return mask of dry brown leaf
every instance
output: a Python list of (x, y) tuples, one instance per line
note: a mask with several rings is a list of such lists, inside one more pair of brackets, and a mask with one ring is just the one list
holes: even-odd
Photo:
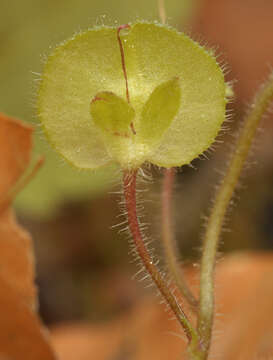
[(52, 337), (52, 345), (57, 350), (58, 358), (61, 360), (89, 360), (93, 359), (100, 360), (114, 360), (115, 353), (118, 353), (122, 345), (121, 343), (123, 334), (119, 323), (114, 323), (114, 324), (99, 326), (92, 326), (85, 324), (75, 324), (60, 326), (54, 330), (54, 336)]
[(74, 324), (59, 326), (53, 329), (51, 334), (53, 347), (55, 348), (60, 360), (87, 360), (91, 359), (102, 360), (145, 360), (150, 359), (167, 360), (183, 360), (183, 353), (187, 341), (173, 335), (173, 332), (184, 337), (175, 321), (170, 321), (171, 316), (164, 312), (164, 308), (152, 299), (144, 299), (128, 314), (109, 324), (99, 326), (82, 324)]
[[(273, 268), (273, 254), (261, 254), (241, 253), (226, 257), (226, 259), (218, 264), (216, 275), (216, 294), (217, 308), (216, 313), (222, 312), (221, 318), (216, 320), (213, 339), (212, 351), (209, 359), (230, 360), (268, 360), (267, 355), (272, 353), (269, 346), (272, 342), (272, 305), (273, 301), (272, 286), (272, 278), (269, 273)], [(185, 352), (186, 342), (176, 321), (170, 321), (170, 315), (164, 311), (164, 306), (159, 305), (154, 299), (148, 299), (139, 304), (126, 316), (111, 323), (100, 327), (77, 324), (66, 326), (60, 326), (52, 330), (53, 344), (61, 360), (85, 360), (94, 358), (100, 360), (145, 360), (149, 359), (166, 360), (181, 360), (186, 359)], [(242, 341), (251, 340), (258, 357), (254, 353), (247, 358), (240, 358), (248, 343)], [(187, 275), (195, 288), (197, 283), (197, 274), (190, 270)], [(237, 351), (231, 355), (228, 351), (239, 344)], [(257, 289), (259, 289), (259, 299), (257, 295)], [(248, 326), (249, 320), (252, 326)], [(183, 338), (178, 338), (175, 334)]]
[(44, 329), (35, 311), (36, 307), (36, 288), (34, 284), (34, 257), (31, 236), (18, 225), (12, 211), (9, 206), (12, 199), (11, 193), (29, 164), (32, 146), (32, 129), (19, 121), (0, 114), (0, 197), (0, 313), (0, 360), (55, 360), (55, 354), (50, 346)]
[(18, 293), (12, 289), (2, 276), (0, 276), (0, 307), (1, 311), (0, 322), (0, 359), (7, 360), (56, 360), (48, 341), (48, 336), (42, 326), (38, 318), (23, 302), (19, 301)]
[(32, 141), (32, 135), (33, 129), (29, 126), (22, 123), (18, 120), (9, 117), (1, 113), (0, 114), (0, 154), (1, 152), (0, 161), (0, 198), (8, 192), (15, 184), (28, 166), (31, 157)]
[(34, 310), (36, 306), (36, 290), (34, 284), (34, 261), (32, 241), (30, 235), (26, 232), (17, 224), (12, 211), (9, 207), (9, 197), (6, 197), (14, 187), (30, 162), (32, 143), (32, 128), (23, 124), (18, 120), (13, 119), (0, 113), (0, 150), (1, 154), (0, 161), (0, 198), (4, 203), (4, 207), (0, 205), (0, 252), (1, 256), (0, 269), (0, 274), (7, 282), (18, 294), (18, 299)]
[(225, 281), (226, 285), (220, 283), (220, 287), (217, 293), (219, 307), (224, 315), (217, 327), (223, 334), (218, 338), (218, 342), (214, 342), (213, 349), (214, 354), (220, 354), (219, 360), (245, 360), (270, 359), (270, 354), (273, 358), (273, 260), (272, 254), (256, 254), (255, 256), (247, 254), (239, 254), (230, 258), (219, 268), (218, 281)]
[(31, 236), (17, 224), (11, 209), (7, 209), (1, 213), (0, 220), (0, 252), (1, 256), (0, 267), (0, 275), (13, 289), (17, 294), (19, 299), (32, 310), (36, 309), (36, 288), (34, 284), (34, 257)]
[(273, 283), (272, 279), (273, 271), (265, 273), (265, 277), (248, 298), (244, 305), (233, 313), (233, 318), (225, 330), (225, 340), (223, 344), (219, 343), (218, 346), (223, 355), (220, 359), (227, 360), (234, 359), (242, 360), (257, 359), (264, 355), (273, 355), (273, 311), (272, 307), (273, 303)]

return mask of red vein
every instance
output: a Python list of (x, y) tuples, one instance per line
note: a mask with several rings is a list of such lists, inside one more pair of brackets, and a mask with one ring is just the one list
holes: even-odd
[(96, 96), (92, 99), (91, 104), (92, 104), (96, 102), (97, 101), (108, 101), (106, 99), (101, 97)]
[(126, 72), (125, 58), (124, 51), (122, 43), (120, 36), (120, 31), (124, 29), (129, 29), (130, 27), (130, 25), (126, 24), (119, 26), (117, 30), (117, 37), (119, 45), (121, 56), (122, 67), (125, 80), (126, 84), (126, 95), (128, 103), (130, 103), (130, 98), (128, 85), (127, 70)]
[[(127, 102), (130, 103), (130, 97), (128, 83), (127, 70), (126, 72), (125, 56), (122, 41), (120, 35), (120, 31), (124, 29), (130, 29), (130, 25), (129, 24), (126, 24), (119, 26), (117, 30), (117, 37), (119, 45), (121, 57), (122, 68), (125, 80), (126, 86), (126, 94)], [(132, 131), (135, 136), (136, 134), (136, 132), (132, 121), (130, 124), (130, 126)]]

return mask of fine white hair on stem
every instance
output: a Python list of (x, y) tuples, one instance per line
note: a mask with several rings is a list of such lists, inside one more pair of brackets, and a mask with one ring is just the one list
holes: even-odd
[(235, 148), (231, 154), (228, 164), (225, 176), (221, 181), (215, 197), (214, 203), (207, 225), (204, 238), (204, 245), (201, 263), (200, 290), (200, 303), (198, 321), (198, 331), (203, 340), (206, 357), (209, 350), (213, 326), (214, 312), (214, 270), (221, 232), (221, 229), (226, 217), (227, 210), (233, 197), (234, 192), (237, 188), (237, 184), (249, 152), (254, 137), (258, 126), (260, 122), (273, 100), (273, 74), (271, 74), (268, 80), (257, 93), (252, 106), (239, 133)]

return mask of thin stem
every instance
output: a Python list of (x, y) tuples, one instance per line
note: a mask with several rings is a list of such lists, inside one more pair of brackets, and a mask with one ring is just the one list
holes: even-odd
[(194, 311), (198, 310), (197, 309), (198, 302), (190, 290), (184, 277), (183, 272), (179, 263), (176, 256), (177, 250), (176, 246), (175, 239), (172, 229), (172, 198), (173, 188), (175, 177), (175, 168), (168, 168), (170, 169), (165, 169), (163, 182), (162, 193), (162, 237), (168, 271), (175, 282), (178, 288), (188, 302), (191, 306)]
[(211, 338), (213, 322), (214, 300), (214, 294), (213, 277), (217, 250), (221, 229), (226, 212), (247, 156), (258, 125), (261, 119), (267, 110), (273, 98), (273, 72), (269, 79), (258, 93), (256, 97), (253, 105), (249, 114), (246, 118), (233, 153), (230, 160), (226, 173), (216, 194), (215, 202), (208, 222), (204, 240), (204, 246), (201, 264), (200, 295), (200, 303), (198, 323), (198, 331), (206, 350), (206, 354), (208, 354)]
[(147, 249), (143, 240), (136, 209), (136, 180), (137, 170), (130, 172), (125, 172), (123, 179), (125, 200), (128, 219), (129, 226), (137, 252), (147, 271), (156, 285), (161, 294), (168, 304), (183, 328), (189, 341), (197, 341), (197, 333), (192, 327), (188, 319), (181, 308), (175, 296), (169, 289)]

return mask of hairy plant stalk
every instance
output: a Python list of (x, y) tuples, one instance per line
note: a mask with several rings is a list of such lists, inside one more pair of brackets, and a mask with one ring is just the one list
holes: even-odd
[(216, 256), (221, 229), (228, 206), (231, 199), (247, 156), (258, 125), (263, 116), (266, 112), (273, 98), (273, 72), (268, 80), (257, 94), (252, 107), (245, 121), (238, 138), (235, 148), (228, 165), (226, 173), (216, 194), (215, 202), (210, 215), (207, 226), (204, 241), (204, 245), (201, 264), (200, 295), (200, 300), (198, 322), (198, 332), (206, 351), (206, 360), (209, 350), (213, 323), (214, 301), (214, 287), (213, 283), (214, 277), (214, 271)]
[(136, 209), (136, 182), (137, 170), (129, 172), (125, 172), (123, 179), (125, 201), (128, 219), (129, 226), (137, 252), (142, 262), (167, 304), (171, 309), (184, 330), (189, 342), (196, 342), (198, 337), (196, 331), (194, 330), (187, 317), (181, 308), (175, 296), (168, 287), (159, 270), (154, 262), (145, 245), (141, 231)]
[(171, 276), (178, 288), (181, 293), (191, 306), (192, 310), (196, 311), (197, 309), (198, 302), (192, 293), (184, 277), (183, 272), (179, 263), (176, 256), (177, 251), (174, 234), (172, 228), (172, 198), (173, 188), (175, 177), (175, 168), (168, 168), (170, 169), (165, 169), (162, 190), (162, 238), (165, 255), (166, 262), (168, 270)]

